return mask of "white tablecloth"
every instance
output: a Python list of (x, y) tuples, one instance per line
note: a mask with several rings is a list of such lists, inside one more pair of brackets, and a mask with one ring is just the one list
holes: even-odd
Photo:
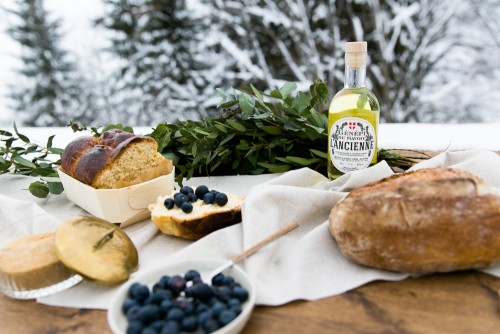
[[(196, 242), (187, 241), (161, 234), (149, 219), (124, 229), (139, 250), (140, 270), (135, 275), (150, 268), (173, 261), (203, 257), (207, 258), (227, 259), (249, 247), (293, 220), (300, 223), (298, 228), (246, 259), (242, 266), (257, 284), (257, 304), (276, 305), (299, 299), (313, 300), (342, 293), (374, 280), (399, 280), (410, 276), (406, 273), (397, 273), (360, 266), (348, 261), (340, 252), (328, 231), (328, 218), (331, 208), (351, 189), (393, 174), (387, 163), (383, 162), (367, 169), (347, 174), (334, 181), (329, 181), (323, 176), (306, 168), (289, 172), (282, 175), (244, 176), (234, 176), (214, 178), (198, 178), (190, 180), (190, 185), (204, 184), (222, 191), (234, 192), (247, 195), (242, 212), (244, 222), (215, 232)], [(66, 217), (83, 213), (80, 209), (68, 201), (64, 196), (50, 196), (46, 199), (36, 199), (25, 190), (33, 178), (14, 175), (2, 175), (0, 179), (0, 224), (18, 226), (34, 233), (55, 228)], [(444, 153), (420, 164), (415, 168), (443, 166), (448, 166), (470, 171), (485, 179), (488, 183), (500, 190), (500, 179), (497, 174), (500, 169), (500, 156), (488, 151), (463, 151)], [(54, 295), (40, 299), (41, 303), (59, 306), (106, 309), (117, 288), (97, 285), (86, 281), (70, 289)], [(500, 277), (500, 265), (484, 271)]]

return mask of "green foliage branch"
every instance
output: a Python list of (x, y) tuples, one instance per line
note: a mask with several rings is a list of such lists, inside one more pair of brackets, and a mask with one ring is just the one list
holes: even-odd
[[(315, 81), (306, 92), (300, 91), (295, 83), (288, 82), (278, 89), (265, 93), (252, 85), (227, 92), (217, 90), (222, 102), (218, 106), (222, 111), (220, 118), (208, 118), (201, 121), (190, 120), (158, 124), (149, 135), (157, 141), (161, 153), (166, 157), (173, 160), (177, 172), (176, 180), (180, 185), (183, 179), (188, 179), (195, 176), (277, 173), (303, 167), (308, 167), (326, 175), (328, 117), (326, 107), (329, 93), (324, 81)], [(60, 156), (62, 149), (52, 147), (53, 136), (49, 137), (46, 147), (30, 142), (29, 138), (19, 133), (14, 125), (15, 135), (6, 131), (1, 130), (0, 165), (0, 173), (14, 173), (41, 177), (40, 181), (34, 182), (29, 189), (34, 196), (45, 197), (50, 193), (59, 194), (63, 190), (55, 170), (60, 164)], [(382, 148), (379, 152), (379, 161), (386, 160), (391, 167), (406, 170), (420, 160), (401, 155)], [(70, 123), (73, 131), (89, 131), (96, 136), (111, 128), (119, 128), (133, 133), (133, 128), (117, 124), (111, 124), (104, 127), (91, 127)], [(25, 144), (21, 146), (12, 146), (18, 139)], [(49, 155), (56, 155), (57, 161), (48, 159)]]

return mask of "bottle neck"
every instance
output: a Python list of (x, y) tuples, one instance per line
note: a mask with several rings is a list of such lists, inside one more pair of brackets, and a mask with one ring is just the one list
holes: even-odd
[(345, 69), (345, 76), (344, 87), (347, 88), (353, 88), (364, 87), (367, 85), (365, 84), (366, 78), (366, 65), (365, 65), (358, 67), (352, 67), (346, 64)]

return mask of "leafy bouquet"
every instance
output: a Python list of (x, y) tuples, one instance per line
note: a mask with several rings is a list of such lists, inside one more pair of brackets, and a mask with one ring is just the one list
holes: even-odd
[[(219, 118), (196, 121), (181, 121), (158, 124), (149, 135), (157, 141), (160, 151), (166, 157), (173, 160), (177, 172), (176, 180), (180, 185), (183, 179), (195, 176), (218, 175), (254, 174), (284, 172), (295, 168), (308, 167), (326, 175), (327, 155), (328, 116), (326, 106), (329, 94), (325, 83), (318, 81), (311, 85), (308, 92), (298, 91), (295, 83), (286, 83), (281, 88), (265, 93), (251, 85), (228, 93), (218, 90), (222, 100), (219, 106), (222, 112)], [(14, 134), (0, 129), (0, 173), (11, 173), (41, 177), (30, 185), (29, 192), (38, 197), (46, 197), (49, 193), (58, 194), (64, 190), (55, 170), (60, 166), (61, 149), (52, 146), (53, 136), (49, 137), (45, 147), (32, 143), (26, 135), (20, 134), (14, 123)], [(379, 160), (386, 160), (390, 166), (404, 170), (408, 169), (420, 159), (429, 157), (425, 155), (420, 158), (411, 158), (387, 150), (381, 149), (378, 153)], [(117, 124), (112, 124), (104, 127), (91, 127), (90, 131), (96, 136), (111, 128), (120, 128), (133, 133), (132, 128)], [(90, 130), (85, 126), (70, 123), (74, 131)], [(19, 140), (23, 143), (20, 147), (14, 144)]]

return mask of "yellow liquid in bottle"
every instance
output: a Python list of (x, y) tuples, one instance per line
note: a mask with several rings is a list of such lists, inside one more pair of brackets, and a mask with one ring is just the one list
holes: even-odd
[(335, 95), (329, 107), (328, 144), (328, 164), (327, 166), (329, 178), (334, 179), (348, 172), (364, 168), (377, 163), (378, 139), (378, 129), (380, 108), (377, 99), (373, 93), (365, 87), (357, 87), (355, 88), (345, 88)]

